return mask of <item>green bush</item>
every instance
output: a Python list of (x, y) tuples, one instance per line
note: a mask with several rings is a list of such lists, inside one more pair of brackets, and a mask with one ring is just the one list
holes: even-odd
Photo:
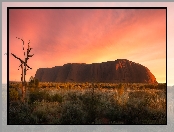
[(50, 95), (45, 91), (41, 91), (37, 89), (36, 89), (32, 92), (30, 92), (29, 97), (29, 103), (32, 103), (36, 101), (49, 100), (50, 100)]
[(18, 91), (15, 90), (15, 88), (10, 88), (9, 91), (9, 100), (11, 101), (15, 101), (19, 99), (19, 95)]
[(79, 99), (80, 99), (82, 103), (82, 107), (85, 113), (87, 113), (87, 115), (86, 120), (87, 124), (92, 124), (90, 123), (95, 122), (96, 117), (97, 119), (98, 114), (99, 114), (97, 110), (101, 105), (101, 101), (100, 101), (102, 96), (103, 95), (101, 95), (98, 93), (91, 91), (89, 92), (87, 92), (80, 96)]
[(38, 88), (39, 84), (39, 80), (38, 79), (33, 77), (32, 75), (29, 80), (29, 81), (28, 85), (29, 83), (29, 87), (34, 87)]
[(37, 79), (34, 80), (34, 82), (37, 89), (39, 85), (39, 80)]
[(32, 122), (32, 120), (30, 116), (31, 116), (31, 112), (33, 111), (33, 107), (29, 107), (27, 104), (20, 102), (11, 102), (9, 105), (9, 114), (8, 112), (9, 116), (9, 124), (31, 124), (35, 122)]
[(62, 106), (62, 112), (61, 112), (62, 114), (60, 118), (60, 124), (86, 124), (86, 115), (85, 117), (86, 113), (83, 110), (81, 106), (81, 104), (77, 103), (69, 102), (69, 101), (65, 103)]
[(63, 97), (62, 96), (58, 94), (55, 94), (50, 97), (52, 99), (49, 101), (57, 102), (61, 103), (63, 99)]

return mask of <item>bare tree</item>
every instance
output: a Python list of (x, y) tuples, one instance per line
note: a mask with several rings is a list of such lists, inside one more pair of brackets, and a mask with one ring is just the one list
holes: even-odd
[(21, 63), (19, 67), (21, 67), (22, 72), (21, 76), (22, 88), (22, 101), (25, 102), (26, 94), (26, 84), (27, 84), (25, 80), (26, 71), (33, 68), (31, 68), (31, 67), (27, 65), (27, 61), (28, 61), (30, 56), (31, 57), (35, 54), (31, 55), (29, 54), (32, 48), (30, 48), (29, 43), (30, 45), (30, 41), (29, 39), (27, 51), (27, 55), (25, 58), (24, 44), (24, 40), (20, 38), (16, 37), (16, 38), (21, 40), (23, 42), (23, 46), (24, 56), (25, 59), (23, 60), (15, 55), (16, 54), (11, 53), (16, 59), (20, 60)]

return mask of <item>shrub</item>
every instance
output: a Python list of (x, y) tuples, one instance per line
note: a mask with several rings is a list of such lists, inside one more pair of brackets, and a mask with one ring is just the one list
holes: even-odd
[(33, 107), (29, 107), (27, 104), (19, 102), (11, 102), (9, 105), (9, 124), (31, 124), (33, 123), (31, 117), (30, 118), (31, 114), (31, 111), (33, 111)]
[(33, 77), (32, 75), (29, 80), (29, 87), (34, 87), (38, 88), (39, 84), (39, 80), (38, 79)]
[(61, 103), (63, 99), (63, 97), (62, 96), (58, 94), (55, 94), (51, 96), (51, 101), (56, 102), (60, 102)]
[(40, 80), (36, 79), (35, 78), (34, 83), (36, 87), (37, 89), (39, 85), (39, 81)]
[(42, 100), (44, 101), (38, 102), (40, 101), (35, 101), (32, 105), (34, 106), (34, 110), (32, 111), (31, 116), (32, 119), (35, 124), (60, 124), (59, 121), (60, 116), (61, 108), (60, 104), (56, 102), (49, 102)]
[(123, 84), (119, 84), (117, 89), (118, 93), (119, 96), (123, 94), (124, 92), (124, 88)]
[(98, 115), (99, 114), (97, 110), (98, 108), (98, 106), (99, 108), (101, 104), (100, 99), (101, 101), (101, 95), (97, 93), (95, 93), (92, 91), (88, 92), (86, 92), (82, 95), (80, 97), (81, 103), (82, 101), (82, 106), (83, 110), (87, 113), (86, 120), (87, 123), (90, 124), (93, 122), (95, 122), (95, 120)]
[(60, 118), (60, 124), (86, 124), (86, 115), (85, 117), (86, 113), (83, 110), (81, 106), (82, 105), (78, 103), (74, 103), (69, 101), (65, 103), (62, 106), (62, 112), (61, 112), (62, 114)]
[(36, 89), (32, 92), (30, 92), (29, 97), (29, 103), (33, 103), (35, 101), (50, 100), (50, 95), (45, 91), (41, 91), (37, 89)]
[(18, 91), (15, 90), (15, 88), (10, 88), (9, 91), (9, 100), (11, 101), (15, 101), (19, 99), (19, 95)]
[(158, 89), (165, 90), (166, 90), (166, 83), (158, 83), (158, 87), (157, 85)]

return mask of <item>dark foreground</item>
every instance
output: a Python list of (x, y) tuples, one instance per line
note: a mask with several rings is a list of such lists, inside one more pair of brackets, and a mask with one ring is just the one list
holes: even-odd
[(94, 83), (96, 84), (89, 83), (85, 83), (81, 84), (77, 83), (40, 83), (37, 89), (35, 86), (27, 88), (27, 95), (25, 103), (20, 101), (21, 93), (19, 88), (21, 84), (10, 84), (9, 93), (9, 109), (8, 113), (9, 117), (8, 122), (10, 124), (166, 124), (167, 120), (166, 109), (166, 84), (120, 84)]

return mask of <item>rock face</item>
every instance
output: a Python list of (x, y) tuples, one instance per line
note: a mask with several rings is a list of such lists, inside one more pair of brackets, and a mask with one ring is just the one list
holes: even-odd
[(99, 63), (86, 64), (84, 63), (71, 63), (65, 64), (62, 66), (56, 66), (52, 68), (39, 68), (36, 72), (35, 78), (39, 79), (40, 82), (101, 82), (106, 83), (104, 82), (113, 83), (157, 83), (155, 76), (152, 74), (148, 68), (138, 63), (133, 62), (126, 59), (116, 59), (118, 60)]

